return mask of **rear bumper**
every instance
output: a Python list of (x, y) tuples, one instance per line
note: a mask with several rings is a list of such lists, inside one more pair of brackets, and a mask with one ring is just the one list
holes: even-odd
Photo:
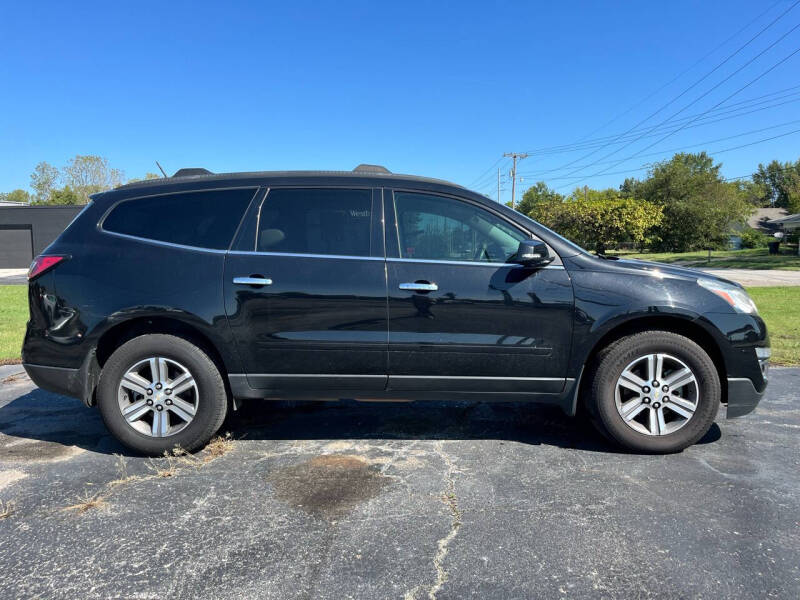
[(22, 364), (31, 379), (38, 387), (55, 393), (80, 399), (88, 406), (92, 406), (94, 402), (94, 392), (99, 378), (100, 370), (93, 350), (86, 358), (81, 368), (70, 368), (41, 365), (29, 363)]
[(66, 368), (23, 363), (23, 366), (31, 379), (37, 386), (46, 390), (63, 395), (79, 398), (81, 396), (83, 388), (83, 378), (81, 374), (81, 369)]
[(758, 392), (753, 383), (749, 378), (728, 378), (728, 401), (726, 418), (734, 418), (743, 416), (753, 412), (764, 395), (765, 390)]

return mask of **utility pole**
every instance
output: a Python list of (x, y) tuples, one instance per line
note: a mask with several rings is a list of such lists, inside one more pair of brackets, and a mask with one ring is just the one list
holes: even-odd
[(501, 202), (500, 191), (501, 184), (500, 181), (501, 181), (500, 176), (500, 169), (498, 166), (497, 173), (497, 202), (499, 203)]
[(528, 157), (528, 153), (520, 153), (513, 152), (509, 153), (504, 153), (503, 156), (506, 157), (511, 157), (513, 161), (512, 169), (510, 173), (512, 180), (511, 209), (515, 207), (515, 195), (516, 173), (516, 169), (517, 161)]

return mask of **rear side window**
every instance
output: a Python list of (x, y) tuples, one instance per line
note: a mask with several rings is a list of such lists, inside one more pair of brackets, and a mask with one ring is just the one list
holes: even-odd
[(256, 250), (264, 252), (274, 252), (360, 256), (370, 256), (372, 194), (370, 190), (348, 189), (271, 189), (264, 201), (260, 213), (256, 244)]
[(213, 249), (227, 249), (245, 210), (256, 190), (252, 189), (219, 190), (162, 195), (122, 202), (114, 208), (104, 221), (102, 227), (106, 231), (177, 244)]

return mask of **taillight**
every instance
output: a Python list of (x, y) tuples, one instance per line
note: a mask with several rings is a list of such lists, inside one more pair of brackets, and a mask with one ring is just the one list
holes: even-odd
[(62, 255), (40, 255), (35, 258), (30, 267), (27, 275), (28, 281), (30, 281), (46, 272), (69, 257)]

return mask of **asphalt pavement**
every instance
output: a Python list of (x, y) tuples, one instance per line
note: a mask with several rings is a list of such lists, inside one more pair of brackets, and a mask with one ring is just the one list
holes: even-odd
[(13, 365), (0, 370), (0, 598), (454, 598), (800, 598), (800, 408), (800, 369), (773, 369), (768, 394), (755, 414), (733, 421), (720, 420), (699, 444), (675, 456), (643, 456), (623, 453), (609, 445), (587, 425), (546, 406), (462, 403), (250, 403), (224, 425), (232, 437), (195, 456), (148, 459), (130, 455), (107, 434), (96, 410), (84, 408), (80, 402), (38, 390)]

